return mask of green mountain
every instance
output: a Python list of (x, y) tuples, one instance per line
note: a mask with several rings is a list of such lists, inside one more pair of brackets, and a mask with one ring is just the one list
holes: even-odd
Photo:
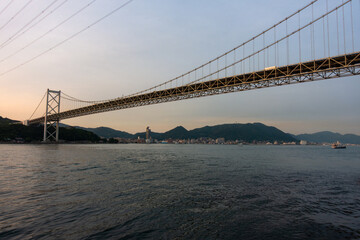
[[(192, 130), (188, 130), (181, 126), (175, 128), (163, 133), (151, 132), (151, 138), (160, 140), (170, 139), (197, 139), (202, 137), (215, 139), (218, 138), (225, 138), (225, 140), (241, 140), (246, 142), (259, 141), (270, 141), (289, 142), (303, 140), (320, 143), (326, 142), (329, 143), (338, 141), (345, 143), (360, 144), (360, 136), (352, 134), (346, 134), (344, 135), (327, 131), (310, 134), (291, 135), (283, 132), (277, 128), (258, 123), (249, 123), (245, 124), (226, 124), (197, 128)], [(106, 138), (113, 138), (117, 137), (122, 138), (145, 138), (145, 132), (133, 134), (105, 127), (92, 128), (76, 127), (72, 127), (61, 123), (60, 134), (59, 138), (68, 141), (89, 141), (96, 142), (100, 140), (99, 136)], [(22, 138), (28, 141), (41, 141), (43, 133), (43, 126), (31, 126), (27, 127), (17, 123), (18, 121), (0, 117), (0, 141), (5, 141), (9, 139)]]
[[(286, 142), (293, 141), (298, 141), (294, 137), (289, 134), (285, 133), (278, 129), (274, 127), (270, 127), (260, 123), (255, 123), (251, 124), (250, 123), (246, 124), (225, 124), (213, 126), (208, 126), (191, 130), (190, 131), (181, 126), (179, 126), (173, 129), (163, 133), (152, 132), (150, 136), (154, 139), (162, 140), (171, 138), (172, 139), (195, 139), (203, 137), (216, 139), (217, 138), (225, 138), (225, 140), (241, 140), (246, 142), (259, 141), (282, 141)], [(140, 137), (145, 139), (145, 132), (137, 133), (133, 135), (124, 132), (111, 129), (107, 128), (97, 128), (95, 133), (101, 136), (112, 137), (135, 138)], [(89, 131), (94, 131), (94, 129), (84, 128)], [(125, 133), (127, 137), (125, 137), (124, 133)]]
[(179, 126), (171, 130), (164, 133), (162, 137), (165, 139), (170, 139), (168, 138), (175, 139), (184, 139), (188, 138), (189, 134), (189, 131), (183, 127), (181, 126)]
[(311, 134), (304, 134), (296, 135), (295, 137), (300, 140), (305, 140), (309, 142), (324, 143), (331, 143), (339, 141), (342, 143), (356, 144), (360, 144), (360, 136), (352, 134), (346, 134), (344, 135), (327, 131), (322, 131), (324, 132), (320, 132)]
[[(43, 137), (43, 125), (39, 125), (25, 126), (21, 124), (13, 124), (19, 122), (17, 121), (0, 117), (0, 142), (8, 142), (13, 140), (17, 138), (22, 138), (26, 142), (38, 142), (42, 141)], [(85, 130), (72, 127), (60, 127), (59, 134), (59, 139), (66, 141), (85, 141), (98, 142), (100, 139), (100, 137), (93, 133)]]
[(101, 137), (108, 138), (118, 137), (119, 138), (134, 138), (134, 135), (130, 134), (129, 133), (117, 130), (115, 130), (111, 128), (103, 127), (93, 128), (75, 127), (77, 128), (92, 132)]
[(226, 140), (242, 140), (246, 142), (259, 141), (282, 141), (287, 142), (296, 141), (298, 140), (290, 135), (285, 133), (278, 129), (274, 127), (267, 126), (263, 124), (259, 123), (247, 124), (227, 124), (212, 126), (208, 126), (192, 130), (189, 132), (191, 138), (208, 137), (213, 138), (213, 139), (222, 137)]
[(0, 115), (0, 126), (3, 125), (5, 125), (18, 122), (18, 121), (13, 120), (6, 118), (2, 118)]

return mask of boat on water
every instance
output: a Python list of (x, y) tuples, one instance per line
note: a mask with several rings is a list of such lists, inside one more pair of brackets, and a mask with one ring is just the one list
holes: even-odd
[(336, 149), (345, 149), (346, 147), (346, 145), (341, 144), (339, 141), (337, 142), (332, 144), (331, 147), (331, 148)]

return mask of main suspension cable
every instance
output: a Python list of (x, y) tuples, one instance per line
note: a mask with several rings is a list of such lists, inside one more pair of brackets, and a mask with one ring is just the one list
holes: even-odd
[(93, 104), (96, 103), (101, 103), (113, 100), (114, 99), (98, 100), (94, 101), (86, 100), (79, 99), (71, 96), (63, 92), (62, 91), (62, 95), (61, 98), (71, 101), (80, 102)]
[(40, 102), (32, 114), (28, 119), (30, 120), (33, 116), (43, 101), (47, 93), (47, 91), (46, 91), (42, 98)]
[[(217, 63), (217, 61), (221, 58), (222, 58), (228, 54), (242, 47), (266, 33), (275, 28), (284, 22), (301, 12), (317, 2), (318, 0), (314, 0), (302, 8), (285, 18), (269, 28), (250, 39), (246, 41), (234, 48), (215, 58), (181, 75), (177, 77), (162, 83), (150, 88), (128, 95), (129, 96), (133, 96), (141, 94), (155, 89), (173, 81), (178, 81), (176, 80), (185, 77), (183, 76), (189, 75), (194, 72), (208, 65), (211, 66), (211, 63)], [(197, 81), (193, 81), (187, 84), (187, 85), (195, 82)]]

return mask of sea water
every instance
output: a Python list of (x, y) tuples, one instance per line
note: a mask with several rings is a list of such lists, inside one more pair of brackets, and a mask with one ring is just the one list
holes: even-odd
[(336, 150), (326, 146), (292, 146), (176, 145), (111, 144), (103, 145), (4, 145), (0, 146), (0, 239), (356, 239), (360, 238), (360, 146)]

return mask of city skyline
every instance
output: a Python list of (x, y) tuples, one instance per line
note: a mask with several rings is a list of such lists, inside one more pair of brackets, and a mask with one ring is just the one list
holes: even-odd
[[(293, 1), (257, 1), (253, 3), (230, 1), (223, 3), (216, 1), (147, 1), (135, 0), (123, 9), (59, 47), (45, 54), (39, 58), (11, 72), (1, 75), (7, 70), (69, 36), (126, 1), (95, 3), (75, 19), (62, 27), (16, 57), (0, 63), (0, 81), (2, 85), (0, 92), (0, 116), (13, 119), (24, 120), (30, 116), (47, 88), (60, 90), (79, 98), (92, 100), (109, 99), (137, 92), (175, 77), (215, 57), (249, 39), (308, 3)], [(103, 126), (134, 133), (149, 125), (153, 131), (160, 132), (181, 125), (188, 129), (225, 123), (243, 123), (260, 122), (293, 134), (317, 132), (326, 130), (335, 132), (360, 134), (360, 94), (360, 81), (359, 76), (343, 78), (250, 91), (186, 100), (92, 115), (61, 121), (66, 124), (88, 127), (96, 127)], [(1, 56), (7, 56), (60, 21), (62, 15), (67, 16), (89, 1), (79, 1), (64, 6), (46, 22), (35, 27), (27, 35), (0, 49)], [(0, 40), (4, 42), (37, 12), (46, 6), (44, 2), (33, 7), (0, 31), (4, 33)], [(0, 18), (3, 23), (27, 1), (19, 1), (1, 14)], [(356, 16), (355, 27), (360, 27), (360, 17)], [(354, 2), (354, 7), (359, 8), (359, 3)], [(6, 5), (1, 3), (0, 10)], [(273, 14), (267, 14), (270, 8)]]

